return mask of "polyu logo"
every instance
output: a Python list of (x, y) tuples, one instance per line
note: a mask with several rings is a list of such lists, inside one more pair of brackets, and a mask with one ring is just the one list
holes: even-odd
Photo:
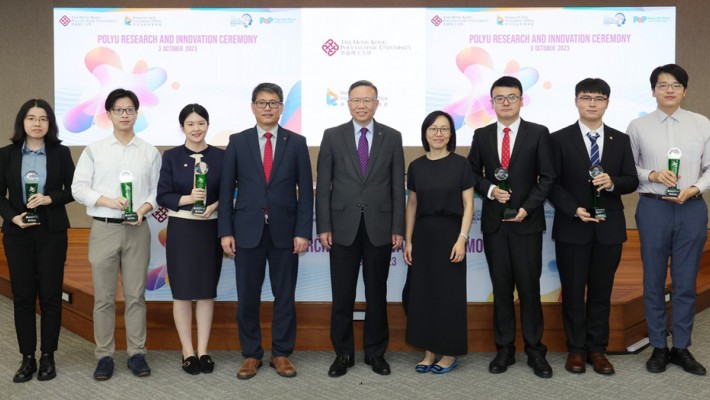
[(71, 23), (71, 19), (65, 15), (59, 19), (59, 22), (64, 26), (66, 26), (70, 24)]
[(329, 39), (322, 45), (322, 49), (327, 55), (332, 56), (339, 50), (339, 46), (336, 42), (331, 39)]
[(436, 26), (438, 26), (444, 21), (437, 15), (435, 15), (431, 20), (432, 24)]

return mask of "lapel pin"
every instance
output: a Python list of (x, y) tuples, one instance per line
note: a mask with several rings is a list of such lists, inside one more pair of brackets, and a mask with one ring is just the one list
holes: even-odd
[(184, 167), (188, 167), (188, 164), (184, 164)]
[(613, 140), (613, 137), (611, 136), (608, 137), (609, 140)]

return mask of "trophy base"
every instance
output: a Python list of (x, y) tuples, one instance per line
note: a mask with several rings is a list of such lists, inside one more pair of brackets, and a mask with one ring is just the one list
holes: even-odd
[(678, 197), (680, 193), (680, 189), (679, 189), (676, 187), (669, 187), (671, 188), (667, 188), (666, 191), (665, 196), (670, 197)]
[(505, 209), (503, 212), (503, 216), (502, 214), (503, 219), (512, 219), (516, 217), (518, 213), (517, 210), (511, 209)]
[(28, 213), (23, 216), (22, 218), (22, 222), (25, 224), (30, 224), (39, 223), (39, 216), (36, 214), (32, 214)]
[(202, 215), (205, 213), (206, 209), (207, 208), (203, 205), (194, 205), (192, 208), (191, 213), (194, 215)]
[(607, 214), (605, 209), (603, 208), (594, 207), (591, 213), (593, 218), (600, 219), (605, 219), (607, 218)]
[(136, 222), (138, 221), (138, 217), (137, 213), (133, 212), (129, 212), (131, 213), (124, 213), (123, 216), (124, 221), (129, 222)]

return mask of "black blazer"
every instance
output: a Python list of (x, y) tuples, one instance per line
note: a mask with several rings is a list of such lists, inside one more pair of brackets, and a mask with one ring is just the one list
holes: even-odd
[[(45, 148), (47, 161), (47, 177), (43, 194), (51, 197), (52, 205), (39, 207), (37, 211), (41, 224), (47, 226), (50, 231), (60, 231), (68, 229), (70, 225), (65, 206), (74, 200), (71, 191), (71, 187), (75, 167), (68, 147), (61, 145), (54, 145), (46, 144)], [(12, 218), (27, 210), (23, 200), (24, 189), (21, 176), (22, 154), (22, 144), (12, 144), (0, 149), (0, 204), (0, 214), (3, 219), (2, 230), (4, 234), (16, 235), (25, 234), (24, 230), (13, 223)]]
[[(279, 126), (276, 141), (270, 178), (267, 185), (264, 173), (256, 126), (231, 136), (223, 159), (218, 210), (218, 237), (235, 236), (236, 247), (253, 248), (258, 247), (264, 228), (264, 209), (268, 209), (270, 232), (274, 245), (280, 249), (293, 247), (294, 236), (311, 240), (313, 219), (313, 183), (310, 158), (305, 137)], [(234, 182), (238, 180), (238, 192), (236, 202), (233, 207)]]
[[(552, 163), (549, 130), (544, 126), (522, 120), (520, 125), (511, 154), (509, 166), (509, 179), (511, 191), (510, 206), (514, 209), (524, 208), (529, 215), (520, 223), (510, 223), (519, 234), (539, 233), (546, 229), (544, 210), (544, 202), (553, 183), (555, 173)], [(501, 166), (497, 143), (497, 122), (475, 130), (468, 159), (474, 176), (474, 187), (481, 197), (483, 205), (481, 223), (482, 233), (494, 233), (502, 222), (502, 213), (505, 205), (487, 197), (490, 186), (499, 184), (494, 175), (495, 170)]]
[(556, 209), (552, 234), (553, 238), (558, 241), (575, 244), (584, 244), (589, 242), (595, 233), (598, 241), (602, 244), (619, 244), (627, 239), (623, 204), (621, 200), (621, 195), (630, 193), (636, 190), (639, 184), (629, 138), (626, 134), (604, 125), (604, 141), (601, 164), (605, 172), (609, 174), (615, 187), (612, 191), (601, 190), (600, 206), (607, 210), (607, 219), (599, 223), (585, 223), (575, 216), (578, 207), (583, 207), (589, 211), (592, 206), (589, 170), (591, 163), (581, 130), (577, 122), (552, 134), (553, 160), (557, 177), (548, 197)]

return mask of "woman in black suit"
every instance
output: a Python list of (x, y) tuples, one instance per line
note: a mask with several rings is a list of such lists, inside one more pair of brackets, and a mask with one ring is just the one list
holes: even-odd
[[(33, 99), (22, 105), (16, 117), (12, 144), (0, 149), (0, 214), (3, 219), (3, 243), (8, 264), (14, 301), (14, 319), (22, 360), (21, 365), (12, 380), (17, 383), (29, 381), (37, 369), (35, 354), (37, 344), (35, 306), (38, 296), (41, 310), (41, 356), (39, 364), (38, 381), (52, 380), (56, 375), (53, 353), (56, 352), (61, 324), (63, 271), (67, 250), (67, 231), (69, 223), (65, 205), (73, 200), (71, 187), (74, 171), (74, 165), (69, 149), (59, 143), (56, 118), (50, 105), (45, 100)], [(33, 170), (39, 179), (37, 192), (27, 197), (25, 176)], [(24, 218), (29, 210), (34, 210), (39, 221), (29, 223)]]

